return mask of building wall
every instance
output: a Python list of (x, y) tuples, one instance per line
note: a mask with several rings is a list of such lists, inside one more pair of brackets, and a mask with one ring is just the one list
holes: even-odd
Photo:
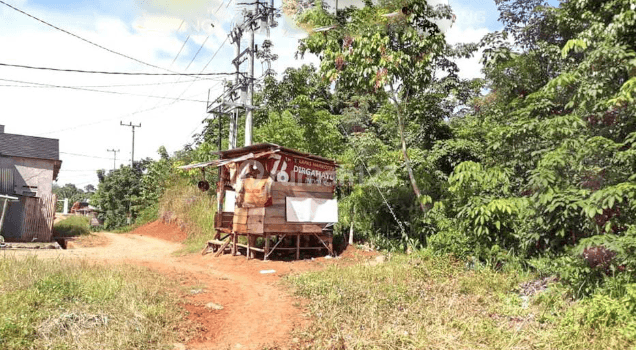
[(52, 187), (54, 167), (54, 161), (40, 159), (13, 157), (0, 157), (0, 169), (13, 169), (13, 193), (6, 193), (10, 195), (28, 195), (40, 197), (52, 194)]

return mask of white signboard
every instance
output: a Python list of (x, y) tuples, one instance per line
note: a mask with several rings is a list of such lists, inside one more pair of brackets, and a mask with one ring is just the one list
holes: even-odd
[(223, 212), (234, 212), (235, 209), (236, 193), (237, 192), (225, 190)]
[(320, 223), (333, 223), (338, 222), (338, 207), (336, 199), (326, 199), (299, 197), (286, 197), (286, 216), (287, 222)]

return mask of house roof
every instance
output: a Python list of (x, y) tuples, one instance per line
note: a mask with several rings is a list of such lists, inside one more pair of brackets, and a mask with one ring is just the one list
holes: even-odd
[(34, 158), (55, 161), (54, 179), (56, 178), (62, 162), (59, 159), (59, 140), (56, 139), (30, 136), (4, 133), (2, 127), (0, 130), (0, 156)]
[(5, 156), (46, 159), (51, 160), (59, 160), (59, 140), (55, 139), (29, 136), (13, 134), (0, 133), (0, 155)]

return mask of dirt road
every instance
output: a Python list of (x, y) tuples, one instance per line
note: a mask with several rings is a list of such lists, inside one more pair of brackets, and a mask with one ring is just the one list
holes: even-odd
[[(110, 263), (131, 263), (146, 266), (168, 276), (182, 285), (187, 292), (185, 308), (189, 312), (188, 319), (199, 328), (196, 336), (186, 344), (187, 349), (258, 349), (277, 346), (282, 349), (292, 346), (292, 330), (303, 326), (307, 321), (300, 306), (301, 301), (291, 295), (279, 281), (285, 274), (322, 268), (327, 264), (335, 263), (335, 259), (329, 260), (322, 258), (292, 262), (249, 260), (242, 256), (232, 256), (226, 255), (216, 258), (210, 254), (202, 257), (198, 254), (175, 257), (174, 252), (182, 247), (181, 243), (134, 233), (128, 234), (115, 234), (103, 232), (98, 234), (102, 246), (92, 247), (81, 247), (64, 250), (39, 250), (36, 254), (42, 258), (60, 258), (85, 259)], [(12, 253), (22, 255), (35, 253), (26, 250)], [(276, 270), (274, 274), (262, 274), (261, 270)], [(143, 231), (152, 234), (152, 229)], [(160, 230), (166, 227), (156, 227)]]

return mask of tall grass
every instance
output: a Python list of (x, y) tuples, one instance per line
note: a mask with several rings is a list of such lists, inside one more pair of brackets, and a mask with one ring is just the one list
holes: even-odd
[(315, 322), (298, 337), (315, 349), (572, 349), (628, 349), (634, 344), (618, 323), (591, 326), (583, 319), (572, 312), (572, 301), (568, 300), (557, 285), (550, 285), (549, 290), (525, 299), (519, 295), (519, 284), (533, 276), (514, 272), (497, 272), (487, 268), (467, 269), (464, 264), (447, 257), (437, 257), (425, 251), (410, 256), (394, 255), (389, 262), (375, 266), (361, 265), (346, 267), (332, 266), (322, 271), (288, 277), (298, 295), (309, 299), (309, 309)]
[(71, 215), (65, 219), (60, 221), (54, 225), (53, 229), (56, 236), (64, 236), (62, 237), (87, 235), (91, 233), (90, 226), (90, 218), (83, 216), (75, 215)]
[(214, 218), (216, 211), (216, 200), (212, 191), (202, 192), (195, 186), (183, 181), (173, 185), (165, 190), (160, 200), (159, 207), (159, 215), (164, 221), (174, 223), (187, 233), (186, 246), (182, 252), (186, 252), (190, 253), (200, 251), (208, 240), (212, 239), (216, 233), (214, 229)]
[(133, 266), (107, 266), (91, 264), (85, 261), (77, 262), (62, 260), (40, 260), (33, 256), (19, 259), (7, 255), (0, 258), (0, 348), (8, 350), (37, 349), (170, 349), (169, 344), (174, 342), (176, 335), (174, 330), (181, 317), (177, 304), (179, 299), (169, 291), (172, 282), (147, 269)]

